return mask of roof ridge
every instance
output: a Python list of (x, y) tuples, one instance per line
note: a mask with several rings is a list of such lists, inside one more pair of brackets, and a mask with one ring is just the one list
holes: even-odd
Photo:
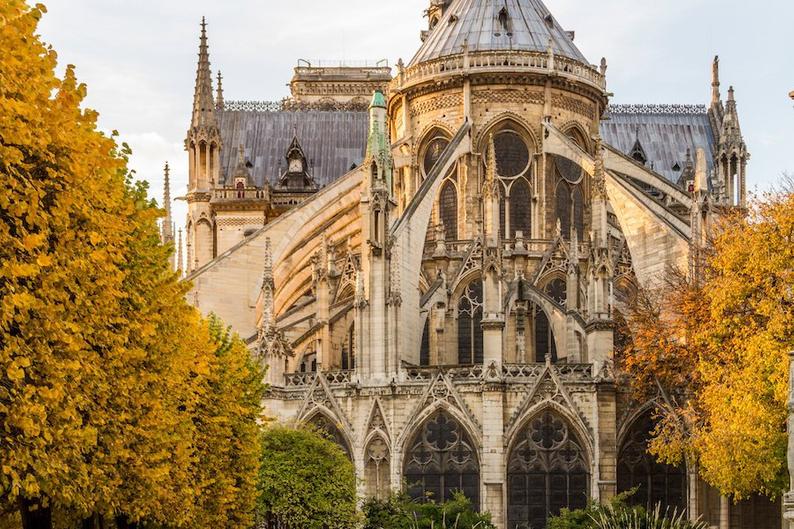
[(704, 104), (610, 104), (606, 110), (606, 114), (684, 114), (688, 115), (693, 114), (704, 114), (708, 113), (708, 107)]

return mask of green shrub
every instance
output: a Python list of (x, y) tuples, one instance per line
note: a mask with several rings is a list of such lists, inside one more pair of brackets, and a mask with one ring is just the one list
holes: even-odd
[(259, 488), (258, 515), (261, 521), (275, 519), (290, 527), (305, 529), (351, 529), (357, 526), (359, 521), (356, 499), (356, 479), (353, 465), (344, 452), (337, 444), (309, 428), (296, 429), (283, 426), (273, 426), (265, 431), (263, 435)]
[(560, 515), (549, 520), (548, 529), (596, 529), (595, 520), (599, 518), (601, 514), (607, 512), (636, 514), (639, 516), (645, 516), (645, 509), (637, 506), (633, 506), (629, 504), (629, 499), (635, 494), (636, 490), (631, 490), (617, 496), (612, 499), (609, 504), (605, 505), (594, 502), (590, 503), (587, 508), (572, 511), (567, 509), (562, 509)]
[(492, 523), (490, 514), (484, 514), (476, 512), (471, 503), (462, 493), (456, 493), (451, 500), (443, 503), (414, 501), (404, 494), (394, 495), (384, 500), (371, 499), (366, 501), (363, 507), (365, 518), (364, 529), (496, 529)]
[(690, 522), (686, 517), (684, 511), (675, 511), (662, 513), (658, 505), (654, 511), (642, 513), (636, 510), (616, 510), (610, 506), (593, 517), (595, 529), (708, 529), (708, 525), (702, 522)]

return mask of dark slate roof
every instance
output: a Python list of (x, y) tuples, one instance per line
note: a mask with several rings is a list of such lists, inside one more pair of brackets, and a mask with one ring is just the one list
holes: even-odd
[(613, 105), (608, 109), (606, 121), (602, 121), (600, 129), (603, 140), (625, 154), (630, 156), (638, 140), (647, 158), (647, 165), (674, 183), (678, 182), (681, 172), (673, 169), (677, 163), (682, 170), (686, 162), (686, 153), (689, 148), (694, 163), (697, 148), (704, 148), (709, 170), (714, 169), (713, 148), (715, 139), (706, 107), (697, 105)]
[(306, 155), (314, 182), (322, 187), (348, 173), (352, 164), (360, 164), (365, 157), (368, 129), (368, 113), (359, 111), (311, 111), (259, 110), (239, 111), (224, 110), (217, 112), (223, 144), (221, 155), (221, 177), (224, 183), (226, 177), (232, 175), (237, 164), (238, 147), (241, 143), (244, 147), (244, 157), (252, 166), (251, 171), (255, 185), (262, 186), (266, 178), (271, 184), (276, 184), (287, 165), (285, 156), (295, 134)]
[[(461, 53), (465, 41), (470, 51), (490, 51), (517, 50), (543, 52), (547, 51), (550, 38), (552, 47), (556, 54), (580, 61), (585, 64), (590, 64), (573, 42), (570, 36), (553, 17), (541, 0), (454, 0), (441, 19), (429, 35), (411, 62), (411, 65), (445, 56)], [(506, 7), (508, 19), (507, 31), (500, 22), (499, 12)]]

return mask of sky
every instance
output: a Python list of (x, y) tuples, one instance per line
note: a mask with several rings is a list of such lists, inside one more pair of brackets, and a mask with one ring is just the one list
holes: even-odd
[[(257, 0), (43, 0), (48, 10), (39, 27), (40, 35), (58, 51), (60, 65), (75, 64), (79, 79), (89, 85), (86, 105), (100, 112), (100, 125), (105, 131), (118, 130), (134, 152), (130, 164), (140, 178), (150, 182), (152, 197), (161, 200), (164, 162), (171, 162), (172, 197), (183, 196), (187, 183), (187, 156), (183, 144), (190, 118), (197, 57), (200, 19), (207, 16), (212, 71), (222, 70), (226, 100), (279, 100), (289, 94), (288, 84), (298, 60), (351, 62), (387, 60), (393, 66), (400, 57), (408, 62), (420, 45), (419, 32), (428, 24), (422, 13), (431, 0), (401, 0), (394, 2), (363, 0), (293, 0), (286, 2)], [(794, 87), (794, 0), (546, 0), (546, 5), (565, 28), (576, 32), (575, 42), (592, 64), (606, 56), (609, 65), (607, 80), (613, 103), (675, 103), (706, 104), (710, 101), (711, 63), (715, 54), (720, 54), (723, 98), (729, 85), (735, 86), (742, 131), (752, 157), (748, 170), (748, 188), (760, 193), (774, 186), (784, 171), (794, 173), (794, 103), (787, 95)], [(185, 202), (177, 202), (173, 210), (177, 226), (183, 226), (186, 212)]]

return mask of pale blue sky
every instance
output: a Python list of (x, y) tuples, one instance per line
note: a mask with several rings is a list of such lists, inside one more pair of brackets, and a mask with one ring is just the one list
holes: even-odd
[[(88, 105), (100, 111), (102, 127), (119, 130), (135, 152), (132, 162), (140, 177), (150, 180), (154, 197), (161, 198), (163, 162), (171, 161), (173, 194), (177, 196), (185, 190), (187, 161), (182, 145), (190, 118), (200, 18), (207, 16), (212, 68), (223, 70), (226, 99), (278, 100), (289, 94), (287, 85), (297, 60), (375, 60), (386, 58), (393, 64), (401, 57), (408, 61), (419, 46), (419, 31), (427, 25), (421, 14), (430, 0), (401, 0), (397, 2), (302, 0), (279, 2), (272, 0), (44, 0), (49, 9), (39, 29), (45, 40), (55, 46), (62, 64), (76, 64), (79, 78), (89, 86)], [(786, 96), (794, 87), (794, 0), (547, 0), (547, 6), (564, 27), (576, 31), (576, 43), (593, 64), (605, 56), (609, 62), (608, 85), (616, 103), (709, 103), (711, 59), (720, 54), (724, 95), (731, 84), (735, 86), (743, 133), (752, 155), (749, 170), (749, 189), (766, 190), (786, 171), (794, 172), (794, 103)], [(177, 224), (183, 223), (184, 207), (176, 207)]]

